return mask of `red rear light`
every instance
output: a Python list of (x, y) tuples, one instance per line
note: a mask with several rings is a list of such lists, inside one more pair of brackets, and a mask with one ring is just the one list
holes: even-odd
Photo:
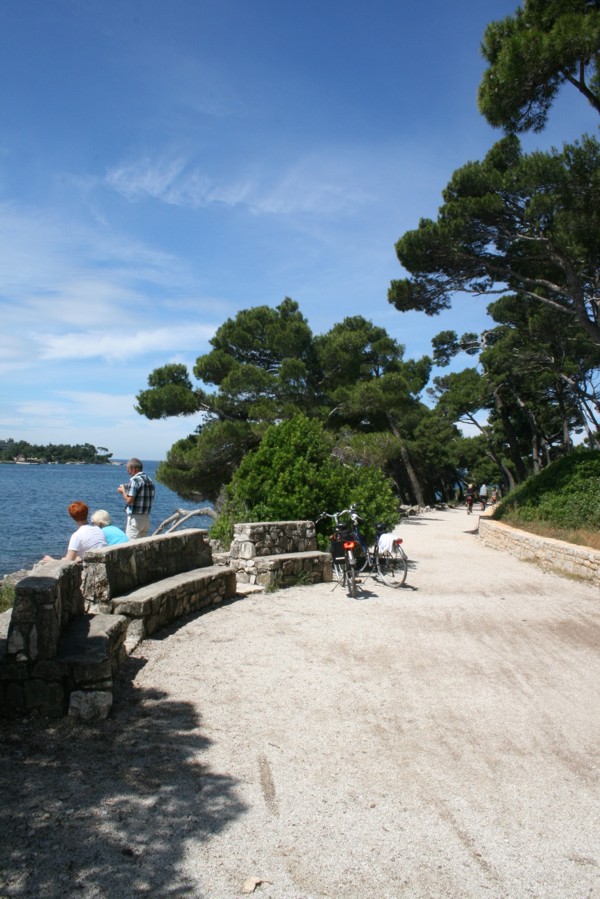
[(343, 545), (345, 550), (350, 550), (354, 549), (356, 544), (355, 541), (345, 541)]
[(403, 543), (403, 539), (401, 538), (397, 538), (399, 539), (394, 539), (394, 545), (399, 545)]

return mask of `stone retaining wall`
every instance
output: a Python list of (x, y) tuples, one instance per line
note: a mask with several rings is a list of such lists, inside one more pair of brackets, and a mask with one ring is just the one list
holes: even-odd
[(545, 570), (589, 581), (600, 585), (600, 551), (550, 538), (542, 537), (517, 529), (503, 523), (480, 516), (479, 523), (479, 535), (485, 544), (509, 553), (524, 561), (535, 563)]

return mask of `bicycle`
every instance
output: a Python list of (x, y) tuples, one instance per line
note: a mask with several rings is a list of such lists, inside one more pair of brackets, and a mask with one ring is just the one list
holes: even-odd
[[(369, 547), (359, 527), (360, 517), (354, 504), (349, 508), (336, 513), (323, 513), (317, 518), (317, 522), (326, 517), (333, 519), (336, 526), (334, 534), (330, 538), (330, 549), (334, 579), (348, 588), (349, 595), (356, 597), (357, 574), (375, 577), (388, 586), (397, 588), (403, 585), (407, 577), (408, 565), (408, 558), (402, 546), (403, 538), (393, 538), (380, 523), (376, 528), (376, 539), (373, 548)], [(353, 524), (340, 523), (339, 519), (347, 515)]]
[(322, 512), (316, 520), (316, 524), (324, 518), (331, 518), (335, 524), (334, 532), (330, 537), (330, 551), (332, 558), (332, 571), (334, 579), (347, 588), (349, 596), (356, 598), (356, 557), (355, 553), (356, 541), (350, 538), (350, 525), (339, 521), (341, 517), (348, 514), (350, 510), (344, 510), (336, 513), (330, 513)]
[(395, 538), (388, 532), (383, 524), (375, 524), (376, 538), (372, 549), (368, 546), (365, 538), (360, 529), (359, 522), (362, 520), (353, 503), (347, 511), (352, 521), (352, 533), (355, 537), (364, 556), (357, 559), (357, 573), (377, 577), (388, 586), (396, 588), (400, 587), (405, 583), (408, 571), (408, 558), (402, 546), (403, 538)]

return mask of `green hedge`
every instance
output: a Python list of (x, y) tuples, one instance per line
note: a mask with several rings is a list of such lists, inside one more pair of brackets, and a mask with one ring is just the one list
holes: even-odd
[(514, 489), (496, 510), (494, 514), (494, 519), (517, 518), (524, 522), (541, 521), (557, 527), (595, 529), (600, 527), (600, 452), (587, 449), (578, 449), (573, 453), (554, 462), (542, 471)]

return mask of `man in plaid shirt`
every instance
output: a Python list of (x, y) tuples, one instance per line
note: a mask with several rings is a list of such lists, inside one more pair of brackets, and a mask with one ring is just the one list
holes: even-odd
[(131, 539), (147, 536), (150, 529), (150, 515), (156, 487), (150, 477), (143, 472), (143, 463), (135, 457), (130, 459), (126, 466), (130, 477), (129, 484), (122, 484), (117, 488), (126, 503), (126, 534)]

